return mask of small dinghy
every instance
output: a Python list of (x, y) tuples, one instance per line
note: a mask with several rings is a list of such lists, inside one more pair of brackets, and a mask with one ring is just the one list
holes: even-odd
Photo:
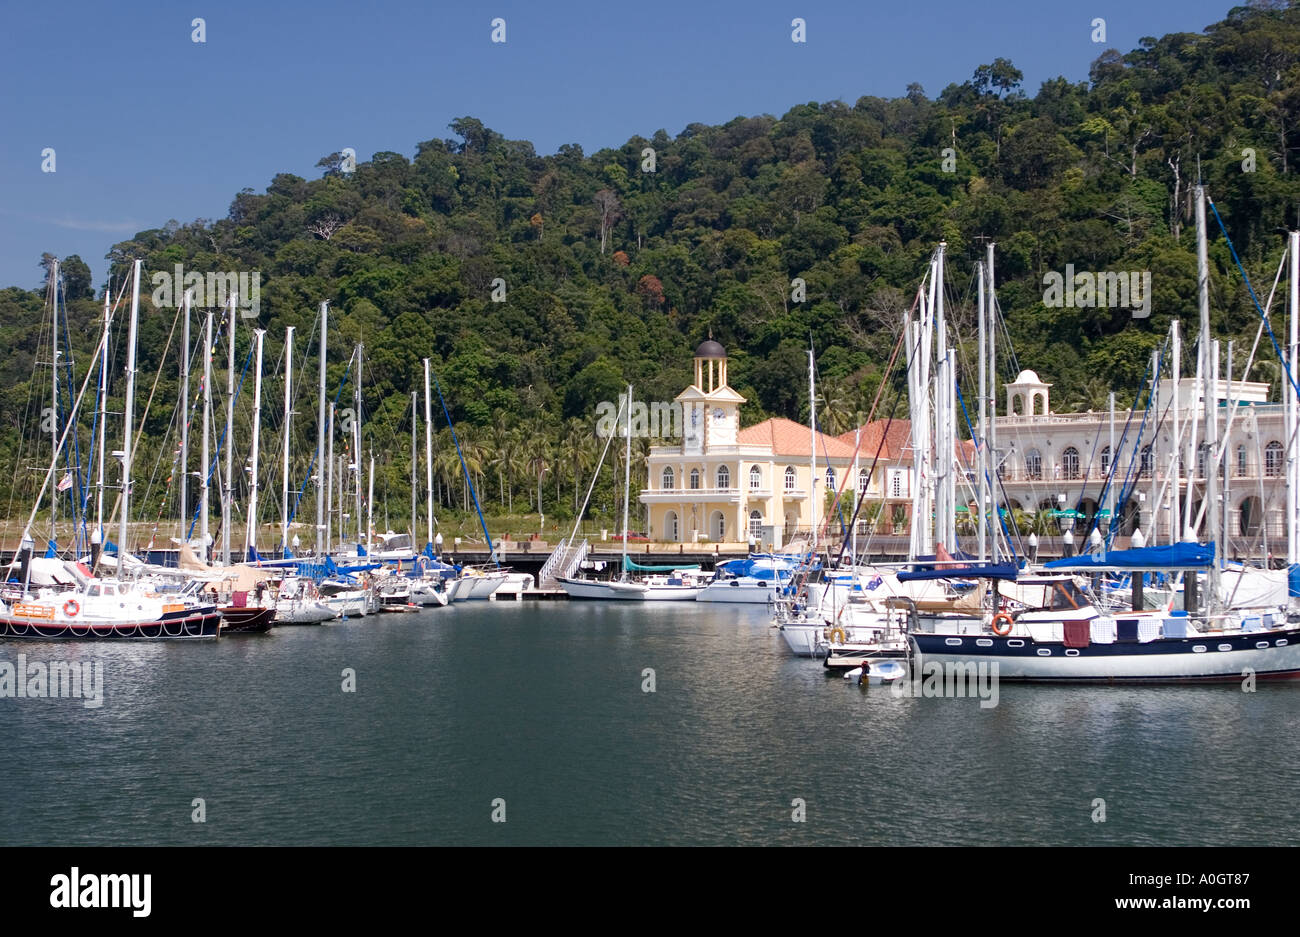
[(906, 669), (899, 661), (886, 659), (865, 663), (860, 667), (845, 672), (844, 679), (849, 680), (856, 680), (860, 685), (877, 686), (894, 682), (905, 677)]

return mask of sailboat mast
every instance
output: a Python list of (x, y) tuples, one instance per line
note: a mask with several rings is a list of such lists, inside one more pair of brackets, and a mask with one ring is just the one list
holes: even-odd
[(284, 419), (283, 430), (284, 436), (282, 478), (282, 531), (281, 554), (288, 546), (289, 506), (290, 447), (292, 371), (293, 335), (294, 327), (290, 326), (286, 328), (285, 351), (285, 374)]
[(96, 529), (102, 544), (104, 533), (103, 507), (105, 480), (105, 437), (106, 405), (108, 382), (108, 334), (111, 322), (111, 280), (105, 288), (104, 307), (104, 339), (100, 359), (99, 410), (97, 421), (98, 429), (97, 449), (98, 459), (97, 501), (96, 510)]
[[(1225, 451), (1222, 460), (1223, 470), (1223, 483), (1222, 500), (1225, 505), (1231, 504), (1231, 473), (1229, 460), (1230, 454), (1227, 450), (1228, 444), (1228, 427), (1227, 422), (1229, 410), (1225, 407), (1224, 446)], [(1234, 401), (1232, 390), (1234, 342), (1230, 340), (1227, 345), (1225, 400)], [(1229, 511), (1225, 509), (1220, 512), (1220, 541), (1225, 552), (1228, 544), (1228, 521)]]
[[(1196, 192), (1198, 295), (1200, 318), (1200, 346), (1204, 419), (1204, 441), (1207, 454), (1205, 476), (1206, 529), (1211, 538), (1218, 529), (1219, 487), (1216, 455), (1217, 443), (1217, 345), (1211, 338), (1205, 211), (1205, 192), (1203, 186), (1197, 185)], [(1209, 595), (1206, 600), (1207, 612), (1218, 604), (1218, 581), (1225, 544), (1221, 544), (1209, 573)]]
[(178, 472), (178, 491), (179, 519), (183, 536), (188, 516), (189, 391), (190, 343), (192, 291), (187, 289), (182, 298), (183, 328), (180, 361), (181, 401), (180, 414), (180, 448)]
[(352, 425), (353, 433), (353, 454), (355, 486), (356, 526), (358, 543), (362, 541), (362, 497), (361, 486), (362, 472), (361, 449), (362, 398), (361, 390), (364, 344), (359, 342), (356, 349), (357, 359), (357, 376), (354, 385), (354, 401), (355, 413)]
[[(52, 352), (51, 415), (50, 424), (52, 451), (52, 457), (57, 458), (59, 438), (58, 369), (59, 348), (58, 339), (58, 282), (59, 264), (57, 258), (51, 263), (50, 276), (50, 288), (52, 299), (52, 313), (51, 346)], [(51, 542), (56, 541), (57, 512), (59, 497), (57, 486), (51, 498)]]
[(633, 387), (629, 383), (627, 392), (628, 412), (625, 427), (626, 442), (625, 461), (624, 502), (623, 520), (622, 567), (621, 578), (625, 580), (628, 574), (628, 541), (631, 446), (631, 402), (633, 398)]
[(323, 301), (320, 306), (321, 333), (320, 344), (318, 435), (316, 451), (317, 467), (316, 508), (316, 523), (317, 531), (316, 544), (318, 556), (324, 556), (328, 549), (327, 520), (325, 509), (325, 499), (327, 484), (322, 484), (327, 475), (328, 468), (327, 464), (322, 464), (325, 452), (326, 412), (326, 378), (328, 301)]
[(203, 404), (203, 426), (201, 448), (200, 485), (200, 537), (202, 544), (204, 562), (208, 562), (210, 491), (211, 388), (211, 380), (213, 337), (213, 314), (210, 308), (206, 315), (204, 353)]
[(231, 562), (231, 517), (234, 493), (233, 481), (234, 417), (236, 314), (236, 297), (233, 292), (228, 299), (228, 317), (229, 321), (228, 350), (225, 448), (225, 482), (222, 500), (223, 565), (229, 566)]
[(326, 469), (325, 482), (326, 492), (324, 540), (326, 556), (332, 551), (333, 476), (334, 472), (334, 444), (335, 404), (331, 402), (329, 406), (328, 424), (328, 452), (326, 462)]
[(135, 381), (139, 301), (139, 290), (142, 260), (135, 260), (133, 274), (133, 288), (128, 337), (127, 383), (124, 412), (124, 430), (120, 533), (117, 556), (119, 578), (123, 578), (125, 569), (124, 557), (128, 549), (128, 528), (130, 513), (130, 496), (132, 457), (131, 451)]
[[(1285, 410), (1288, 420), (1286, 429), (1288, 442), (1287, 519), (1288, 567), (1300, 561), (1300, 545), (1297, 534), (1297, 493), (1300, 488), (1300, 460), (1296, 451), (1296, 428), (1299, 403), (1289, 375), (1282, 384), (1283, 398), (1287, 404)], [(1299, 362), (1298, 353), (1300, 349), (1300, 231), (1290, 231), (1289, 236), (1289, 344), (1287, 360), (1282, 363), (1290, 376), (1296, 375)]]
[(979, 357), (978, 372), (979, 425), (978, 464), (977, 470), (979, 475), (978, 502), (976, 515), (978, 526), (978, 557), (981, 564), (986, 562), (989, 517), (987, 513), (989, 508), (987, 424), (987, 357), (985, 276), (984, 265), (977, 262), (978, 282), (978, 352)]
[(1180, 320), (1175, 319), (1171, 322), (1172, 340), (1171, 377), (1172, 393), (1172, 419), (1171, 442), (1169, 456), (1170, 462), (1167, 483), (1170, 489), (1169, 520), (1169, 535), (1171, 544), (1180, 542), (1183, 535), (1179, 506), (1181, 475), (1179, 468), (1181, 437), (1183, 419), (1181, 411), (1181, 339)]
[(254, 391), (251, 468), (251, 481), (250, 500), (247, 513), (246, 528), (245, 558), (251, 558), (253, 552), (256, 548), (256, 535), (258, 519), (258, 493), (260, 418), (263, 352), (265, 329), (254, 330), (256, 344), (255, 359), (256, 367)]
[[(996, 351), (997, 317), (994, 271), (994, 243), (987, 244), (986, 273), (987, 303), (986, 301), (989, 394), (990, 400), (990, 419), (987, 438), (988, 456), (988, 471), (990, 480), (999, 477), (996, 412), (997, 406)], [(995, 526), (991, 541), (991, 558), (996, 564), (999, 556), (1000, 513), (999, 506), (1000, 490), (995, 486), (992, 495), (993, 522)]]
[(955, 546), (955, 487), (953, 431), (955, 426), (951, 411), (953, 376), (952, 363), (948, 350), (944, 296), (944, 269), (946, 242), (940, 241), (935, 260), (935, 274), (932, 286), (935, 299), (934, 309), (937, 344), (936, 353), (936, 373), (937, 377), (935, 446), (936, 488), (935, 516), (936, 520), (936, 537), (947, 546)]
[(418, 392), (412, 392), (412, 426), (411, 459), (411, 525), (410, 529), (413, 546), (417, 533), (417, 491), (418, 455), (417, 449), (418, 441)]
[(374, 464), (373, 449), (371, 449), (369, 464), (368, 489), (366, 505), (367, 509), (367, 520), (365, 538), (367, 553), (371, 553), (373, 549), (373, 502), (374, 480)]
[(434, 538), (433, 471), (432, 458), (431, 404), (430, 387), (430, 362), (426, 357), (423, 361), (424, 371), (424, 399), (425, 421), (426, 463), (426, 488), (428, 532), (428, 543), (432, 545)]
[(811, 346), (808, 352), (809, 367), (808, 372), (809, 377), (810, 409), (810, 482), (809, 493), (811, 512), (811, 548), (815, 550), (817, 545), (818, 529), (818, 500), (816, 496), (817, 483), (816, 436), (816, 409), (815, 392), (814, 353)]

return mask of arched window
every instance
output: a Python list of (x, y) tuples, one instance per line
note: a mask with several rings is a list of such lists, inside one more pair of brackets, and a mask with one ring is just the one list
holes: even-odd
[(1073, 447), (1068, 447), (1062, 453), (1062, 468), (1065, 479), (1078, 479), (1080, 468), (1078, 450)]
[(837, 484), (836, 474), (833, 468), (828, 466), (825, 472), (825, 481), (827, 489), (832, 491), (836, 490)]
[(749, 472), (749, 488), (754, 490), (762, 488), (762, 478), (761, 471), (758, 466), (752, 466)]
[(904, 486), (903, 482), (905, 477), (903, 471), (896, 471), (892, 473), (891, 482), (891, 496), (895, 498), (900, 498), (905, 496)]
[(1141, 451), (1141, 456), (1140, 475), (1143, 477), (1150, 477), (1153, 469), (1153, 458), (1151, 446), (1147, 445)]
[(749, 535), (756, 541), (760, 539), (762, 535), (763, 517), (761, 512), (757, 510), (752, 510), (749, 515)]
[(729, 489), (730, 485), (730, 475), (728, 466), (722, 465), (718, 467), (716, 475), (716, 487), (721, 490)]
[(1236, 452), (1236, 475), (1240, 477), (1247, 475), (1247, 450), (1245, 445), (1238, 445)]
[(1265, 449), (1265, 475), (1269, 477), (1279, 477), (1282, 473), (1284, 458), (1284, 448), (1280, 442), (1274, 441), (1268, 444)]
[(711, 535), (716, 542), (721, 542), (725, 540), (726, 521), (722, 512), (715, 512), (712, 518), (711, 531)]
[(1208, 459), (1210, 449), (1209, 445), (1205, 443), (1201, 443), (1198, 447), (1197, 453), (1196, 476), (1202, 478), (1206, 477)]
[(859, 469), (859, 492), (864, 493), (868, 490), (870, 477), (867, 469)]
[(1035, 448), (1028, 450), (1024, 455), (1026, 478), (1032, 480), (1040, 480), (1042, 477), (1042, 462), (1041, 453)]
[(784, 473), (784, 487), (787, 492), (793, 492), (796, 488), (796, 475), (795, 471), (792, 467), (786, 466)]
[(698, 490), (700, 487), (700, 474), (698, 469), (693, 468), (690, 472), (689, 479), (689, 486), (691, 490)]
[(670, 467), (664, 467), (661, 478), (661, 488), (664, 490), (670, 490), (674, 488), (675, 477), (674, 470)]
[(1102, 449), (1100, 460), (1101, 470), (1103, 477), (1109, 473), (1111, 465), (1111, 448), (1108, 446)]
[(668, 511), (665, 516), (665, 534), (669, 542), (677, 542), (679, 539), (678, 518), (676, 513), (672, 511)]

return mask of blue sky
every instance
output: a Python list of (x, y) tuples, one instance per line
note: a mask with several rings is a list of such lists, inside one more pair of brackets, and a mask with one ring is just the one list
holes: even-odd
[[(872, 0), (743, 0), (723, 3), (633, 0), (594, 2), (395, 2), (352, 0), (275, 3), (206, 0), (44, 4), (0, 2), (0, 285), (38, 286), (41, 252), (83, 257), (101, 286), (111, 244), (169, 221), (224, 217), (235, 194), (245, 186), (261, 192), (278, 171), (316, 178), (318, 158), (351, 145), (361, 161), (384, 149), (412, 156), (418, 141), (450, 136), (449, 121), (469, 114), (509, 138), (531, 140), (543, 155), (574, 141), (588, 152), (662, 129), (674, 136), (691, 122), (720, 123), (739, 115), (780, 114), (799, 102), (900, 95), (915, 80), (932, 96), (1000, 55), (1023, 70), (1028, 94), (1056, 74), (1085, 81), (1090, 63), (1104, 48), (1132, 49), (1142, 36), (1200, 30), (1224, 17), (1232, 0), (1153, 0), (1127, 3), (1026, 0), (876, 2)], [(506, 19), (506, 43), (491, 43), (492, 18)], [(805, 19), (807, 43), (791, 42), (791, 20)], [(1106, 20), (1107, 43), (1091, 42), (1093, 18)], [(56, 172), (41, 172), (43, 148), (55, 148)], [(205, 19), (206, 43), (192, 42), (193, 18)]]

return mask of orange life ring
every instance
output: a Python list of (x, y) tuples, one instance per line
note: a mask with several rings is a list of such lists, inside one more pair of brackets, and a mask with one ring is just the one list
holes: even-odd
[(63, 606), (63, 612), (69, 617), (74, 617), (80, 612), (80, 607), (75, 599), (68, 599)]
[[(992, 619), (992, 630), (995, 635), (1000, 636), (1005, 636), (1011, 633), (1013, 625), (1013, 619), (1008, 613), (1000, 613)], [(1004, 630), (1000, 630), (998, 626), (999, 622), (1005, 622), (1006, 626)]]

